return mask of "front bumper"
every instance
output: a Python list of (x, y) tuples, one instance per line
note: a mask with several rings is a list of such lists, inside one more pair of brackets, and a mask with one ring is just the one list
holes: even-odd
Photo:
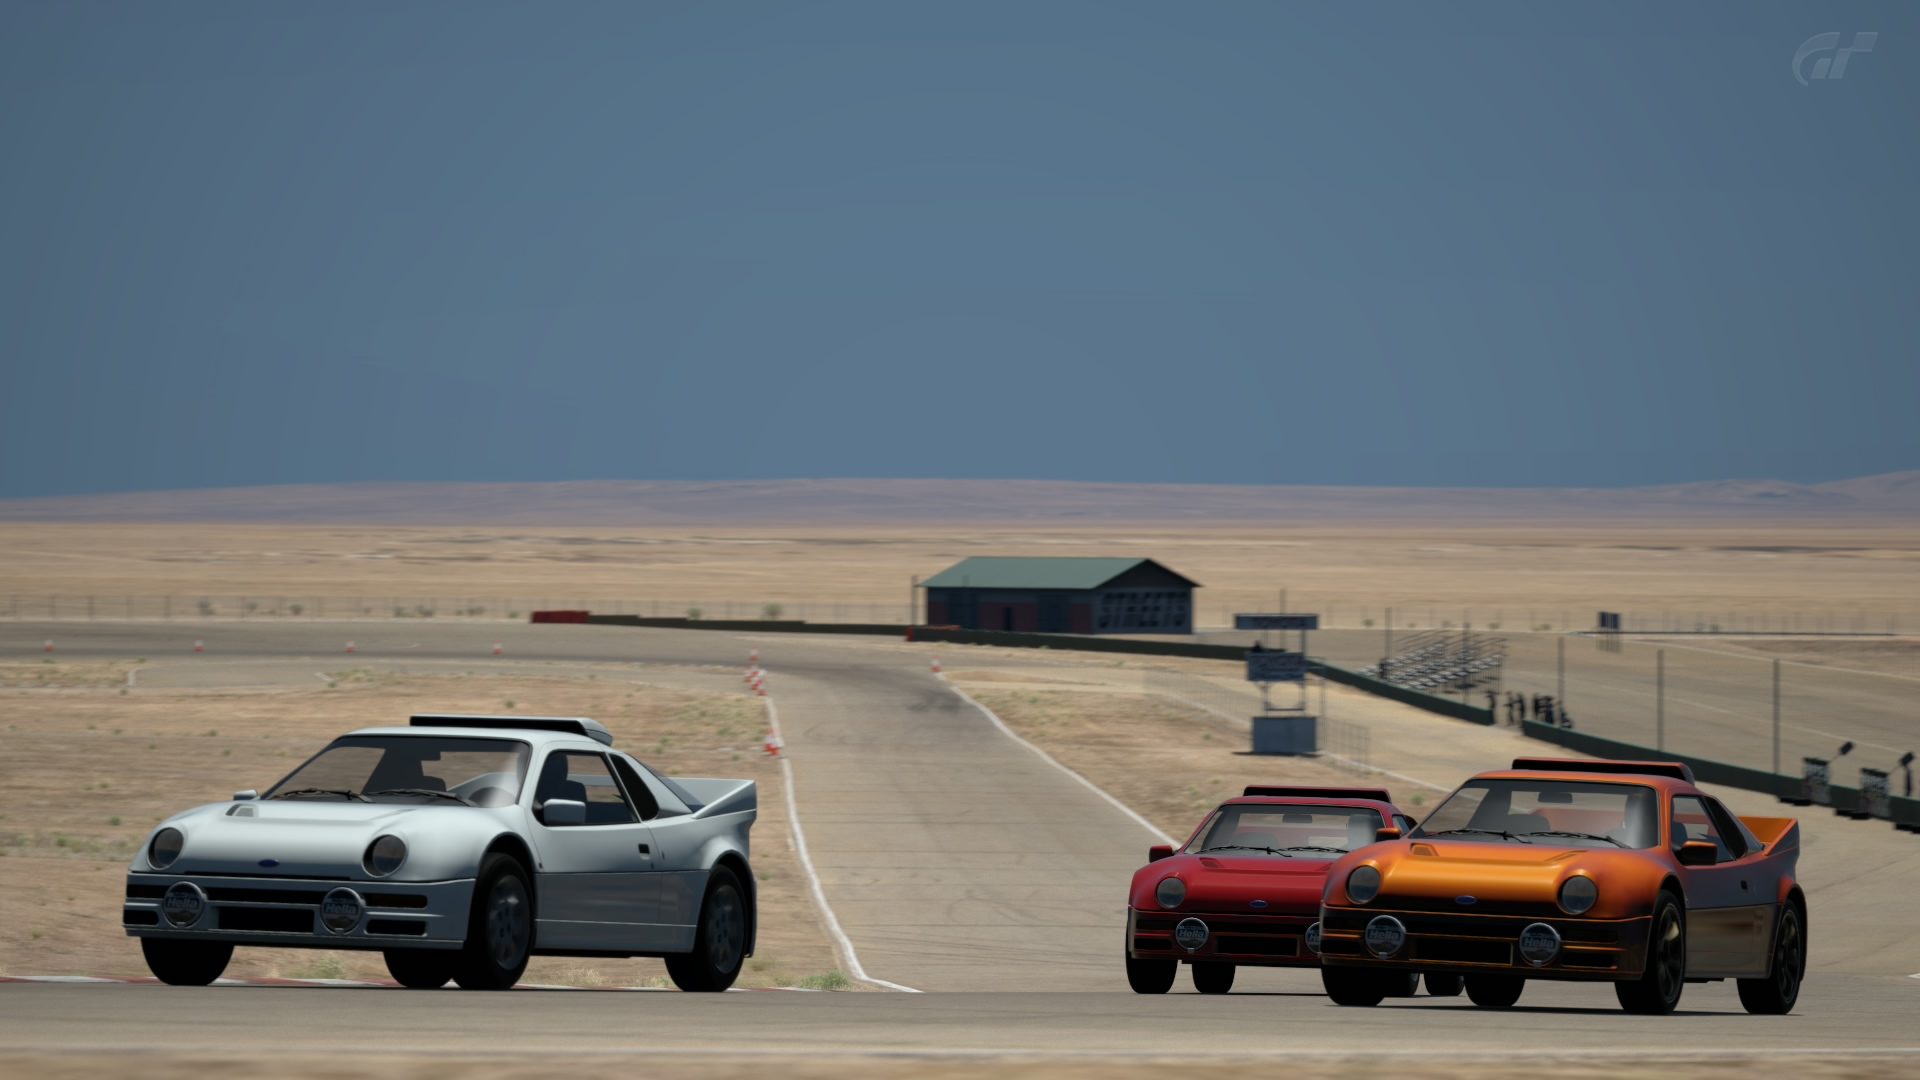
[[(1574, 918), (1555, 913), (1536, 917), (1516, 915), (1475, 915), (1447, 912), (1328, 906), (1322, 909), (1322, 960), (1327, 966), (1449, 972), (1463, 974), (1504, 974), (1546, 979), (1616, 981), (1640, 977), (1644, 967), (1652, 917), (1611, 920)], [(1406, 942), (1391, 958), (1380, 959), (1367, 950), (1364, 939), (1367, 924), (1383, 914), (1397, 919), (1406, 929)], [(1534, 965), (1521, 958), (1518, 945), (1523, 929), (1537, 922), (1553, 927), (1562, 942), (1557, 955), (1543, 965)]]
[[(1317, 918), (1317, 913), (1286, 915), (1253, 915), (1196, 911), (1147, 911), (1129, 908), (1127, 931), (1129, 955), (1135, 959), (1173, 959), (1228, 962), (1245, 966), (1318, 966), (1320, 959), (1305, 948), (1303, 936)], [(1207, 939), (1198, 949), (1190, 951), (1175, 943), (1173, 933), (1175, 926), (1185, 919), (1198, 919), (1208, 927)]]
[[(363, 881), (241, 877), (134, 872), (128, 874), (122, 924), (128, 936), (207, 941), (240, 945), (342, 949), (457, 948), (466, 940), (474, 879), (435, 882)], [(170, 922), (162, 906), (168, 888), (182, 881), (198, 886), (207, 899), (199, 918), (184, 927)], [(361, 898), (361, 914), (353, 928), (340, 933), (328, 928), (320, 918), (321, 903), (330, 891), (343, 888), (352, 890)]]

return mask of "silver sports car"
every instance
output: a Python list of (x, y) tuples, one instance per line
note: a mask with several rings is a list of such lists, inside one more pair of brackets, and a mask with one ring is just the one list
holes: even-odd
[(122, 921), (157, 978), (175, 985), (208, 985), (222, 974), (236, 945), (381, 950), (392, 976), (406, 987), (504, 989), (515, 984), (532, 956), (664, 957), (672, 980), (683, 990), (724, 991), (753, 951), (757, 908), (748, 852), (758, 795), (753, 781), (663, 777), (616, 749), (606, 728), (590, 719), (416, 715), (408, 727), (370, 728), (338, 738), (260, 797), (251, 791), (168, 818), (132, 860)]

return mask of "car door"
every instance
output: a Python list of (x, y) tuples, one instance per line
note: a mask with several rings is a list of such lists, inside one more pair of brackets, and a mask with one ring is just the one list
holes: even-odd
[(1674, 851), (1691, 839), (1715, 844), (1717, 861), (1711, 866), (1680, 867), (1687, 904), (1688, 974), (1694, 977), (1763, 975), (1767, 964), (1766, 944), (1772, 933), (1772, 907), (1759, 887), (1759, 851), (1749, 849), (1744, 835), (1716, 800), (1700, 796), (1677, 796), (1671, 801), (1670, 842)]
[[(538, 858), (538, 946), (543, 949), (611, 950), (651, 950), (662, 937), (660, 902), (652, 833), (613, 774), (605, 754), (581, 750), (554, 750), (543, 760), (534, 796), (533, 844)], [(586, 823), (579, 825), (548, 825), (541, 810), (549, 799), (571, 799), (587, 805)]]
[(618, 753), (610, 756), (616, 772), (653, 830), (655, 841), (655, 872), (662, 923), (684, 931), (684, 947), (690, 950), (709, 871), (701, 845), (710, 837), (710, 824), (694, 817), (687, 806), (641, 762)]

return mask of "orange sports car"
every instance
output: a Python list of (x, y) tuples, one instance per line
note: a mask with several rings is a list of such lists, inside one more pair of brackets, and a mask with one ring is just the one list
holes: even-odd
[(1467, 781), (1406, 836), (1357, 849), (1330, 867), (1321, 910), (1322, 977), (1328, 996), (1341, 1005), (1375, 1005), (1410, 972), (1459, 974), (1475, 1005), (1506, 1008), (1519, 999), (1527, 979), (1609, 981), (1628, 1012), (1662, 1014), (1673, 1011), (1686, 983), (1736, 978), (1741, 1001), (1750, 1013), (1787, 1013), (1795, 1006), (1807, 958), (1808, 906), (1795, 877), (1800, 829), (1793, 818), (1737, 818), (1696, 786), (1684, 763), (1522, 759), (1509, 770), (1483, 773)]

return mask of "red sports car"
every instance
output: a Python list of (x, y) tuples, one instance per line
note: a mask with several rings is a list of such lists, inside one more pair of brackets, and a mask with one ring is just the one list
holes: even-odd
[[(1166, 844), (1149, 848), (1149, 864), (1134, 873), (1129, 897), (1126, 967), (1130, 987), (1140, 994), (1168, 992), (1183, 961), (1191, 965), (1194, 988), (1203, 993), (1228, 993), (1239, 965), (1318, 967), (1318, 917), (1328, 866), (1350, 851), (1412, 830), (1415, 822), (1392, 804), (1388, 791), (1377, 789), (1251, 786), (1210, 813), (1178, 852)], [(1456, 975), (1431, 979), (1428, 992), (1452, 995), (1461, 992)], [(1418, 989), (1418, 975), (1406, 977), (1406, 995)]]

